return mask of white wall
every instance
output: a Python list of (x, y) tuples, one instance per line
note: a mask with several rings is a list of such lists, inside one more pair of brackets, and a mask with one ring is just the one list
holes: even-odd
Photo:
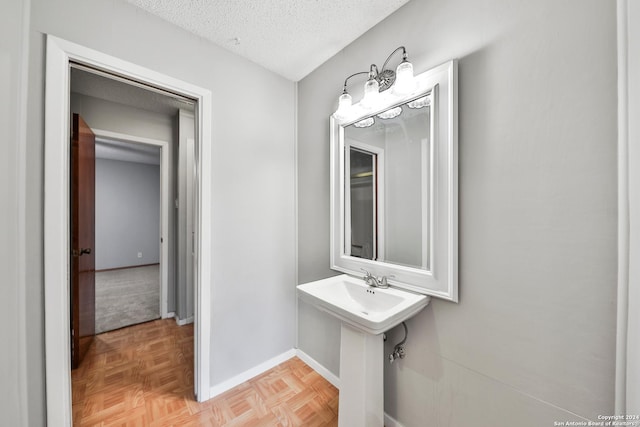
[[(31, 406), (28, 401), (27, 386), (32, 377), (26, 373), (26, 345), (30, 339), (26, 336), (24, 312), (26, 297), (24, 273), (24, 235), (25, 229), (23, 220), (24, 194), (24, 128), (23, 117), (25, 78), (27, 71), (24, 63), (23, 44), (26, 34), (22, 14), (28, 13), (29, 1), (10, 0), (3, 1), (0, 16), (0, 145), (2, 149), (0, 160), (0, 288), (5, 307), (0, 311), (0, 340), (4, 348), (0, 353), (0, 414), (5, 425), (27, 425), (30, 419), (29, 413)], [(33, 418), (41, 414), (35, 408)], [(42, 370), (36, 368), (35, 373)]]
[[(406, 427), (437, 426), (543, 426), (580, 417), (590, 418), (613, 413), (614, 379), (616, 272), (616, 29), (615, 3), (597, 0), (536, 1), (514, 0), (413, 0), (298, 83), (298, 113), (299, 283), (336, 274), (329, 269), (329, 116), (335, 109), (344, 77), (375, 62), (380, 64), (396, 46), (405, 45), (417, 73), (454, 58), (459, 58), (460, 304), (436, 300), (409, 322), (408, 358), (385, 368), (385, 410)], [(339, 363), (339, 323), (299, 301), (299, 347), (337, 375)], [(401, 338), (401, 328), (390, 332), (386, 352)]]
[[(95, 216), (96, 223), (95, 250), (96, 270), (110, 269), (160, 263), (160, 166), (107, 159), (96, 159)], [(142, 257), (138, 257), (138, 252), (142, 253)]]
[[(211, 90), (213, 95), (213, 179), (213, 213), (211, 218), (213, 249), (212, 269), (211, 384), (215, 385), (292, 348), (295, 341), (295, 319), (294, 186), (294, 84), (250, 62), (230, 53), (119, 0), (34, 0), (32, 4), (29, 91), (28, 109), (30, 125), (28, 133), (27, 155), (33, 170), (26, 180), (28, 217), (27, 247), (29, 258), (34, 260), (27, 282), (27, 292), (33, 295), (26, 312), (14, 313), (25, 319), (35, 343), (28, 349), (28, 368), (39, 374), (29, 386), (29, 390), (43, 390), (43, 282), (42, 273), (43, 139), (44, 33), (49, 33)], [(41, 393), (33, 402), (35, 414), (43, 414), (44, 400)]]

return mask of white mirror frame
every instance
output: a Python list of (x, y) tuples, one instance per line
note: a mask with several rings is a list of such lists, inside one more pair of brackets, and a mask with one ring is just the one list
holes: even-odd
[[(390, 285), (407, 290), (458, 302), (458, 138), (457, 115), (457, 60), (452, 60), (416, 76), (417, 88), (413, 93), (402, 97), (394, 96), (391, 89), (380, 94), (382, 98), (379, 108), (366, 110), (356, 103), (352, 108), (349, 116), (343, 119), (330, 118), (330, 179), (331, 239), (330, 268), (356, 276), (363, 276), (362, 269), (378, 276), (387, 276)], [(430, 183), (429, 226), (423, 232), (429, 240), (429, 268), (425, 269), (354, 257), (345, 254), (344, 245), (346, 227), (345, 221), (344, 150), (344, 127), (363, 119), (416, 98), (422, 94), (431, 94), (431, 112), (433, 119), (432, 135), (430, 141), (432, 171)]]

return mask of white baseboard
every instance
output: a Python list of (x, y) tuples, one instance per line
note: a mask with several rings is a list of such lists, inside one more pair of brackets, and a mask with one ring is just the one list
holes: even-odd
[(178, 326), (181, 326), (195, 322), (194, 321), (194, 317), (192, 316), (188, 318), (184, 319), (179, 319), (177, 315), (174, 315), (176, 322)]
[(296, 354), (299, 358), (313, 369), (326, 380), (332, 384), (335, 387), (339, 389), (340, 387), (340, 381), (339, 377), (334, 374), (302, 350), (296, 348)]
[(169, 312), (163, 317), (161, 318), (165, 319), (170, 318), (175, 318), (175, 312)]
[(295, 349), (291, 349), (250, 369), (239, 374), (210, 388), (210, 399), (229, 390), (236, 386), (245, 382), (256, 376), (261, 374), (291, 358), (296, 355)]

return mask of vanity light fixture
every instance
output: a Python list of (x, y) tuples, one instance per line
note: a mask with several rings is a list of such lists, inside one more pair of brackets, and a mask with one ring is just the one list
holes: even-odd
[[(343, 91), (338, 101), (338, 108), (334, 114), (334, 117), (339, 120), (347, 118), (352, 108), (352, 97), (347, 91), (347, 85), (350, 78), (367, 73), (368, 77), (364, 87), (364, 96), (360, 103), (360, 107), (366, 110), (374, 109), (379, 103), (382, 96), (381, 93), (392, 87), (391, 94), (398, 96), (404, 96), (409, 94), (416, 89), (416, 84), (413, 73), (413, 65), (407, 60), (408, 55), (404, 46), (400, 46), (393, 51), (387, 58), (384, 63), (381, 72), (375, 64), (371, 64), (368, 72), (360, 72), (352, 74), (345, 79), (343, 87)], [(402, 51), (402, 62), (397, 66), (396, 71), (386, 68), (389, 61), (396, 53)]]

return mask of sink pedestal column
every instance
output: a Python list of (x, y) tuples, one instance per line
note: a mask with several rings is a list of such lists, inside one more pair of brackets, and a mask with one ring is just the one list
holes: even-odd
[(359, 331), (348, 325), (342, 323), (341, 330), (340, 373), (339, 408), (338, 427), (384, 427), (384, 398), (383, 379), (384, 359), (383, 334), (374, 335)]

